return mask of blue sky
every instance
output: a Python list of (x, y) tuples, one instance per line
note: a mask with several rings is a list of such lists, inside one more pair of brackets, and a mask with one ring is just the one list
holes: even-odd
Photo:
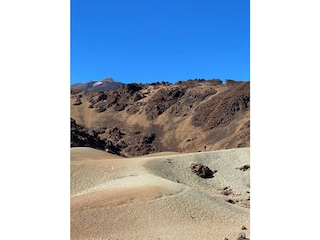
[(160, 81), (168, 81), (174, 83), (180, 80), (199, 78), (212, 79), (212, 78), (241, 80), (243, 81), (250, 80), (250, 0), (109, 0), (97, 0), (93, 1), (81, 0), (71, 0), (71, 43), (70, 47), (71, 55), (71, 84), (93, 80), (98, 81), (110, 76), (119, 82), (128, 83), (134, 82), (141, 83), (148, 83)]

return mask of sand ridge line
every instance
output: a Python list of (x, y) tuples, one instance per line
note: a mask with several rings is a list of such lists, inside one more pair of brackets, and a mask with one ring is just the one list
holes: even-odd
[(135, 186), (130, 186), (114, 187), (106, 188), (92, 192), (80, 195), (74, 196), (71, 199), (72, 211), (82, 211), (94, 208), (108, 207), (106, 208), (114, 207), (125, 204), (135, 204), (139, 202), (153, 201), (157, 201), (162, 198), (177, 196), (187, 190), (182, 188), (173, 190), (162, 186), (148, 185), (139, 185)]
[(124, 188), (142, 186), (150, 186), (161, 187), (165, 188), (169, 190), (176, 191), (186, 187), (188, 187), (174, 182), (173, 181), (173, 184), (171, 180), (160, 177), (155, 175), (151, 173), (145, 172), (147, 173), (139, 174), (140, 175), (135, 174), (131, 174), (127, 176), (120, 176), (109, 180), (104, 183), (93, 186), (75, 194), (72, 194), (72, 197), (79, 196), (85, 194), (86, 194), (105, 189), (118, 188)]

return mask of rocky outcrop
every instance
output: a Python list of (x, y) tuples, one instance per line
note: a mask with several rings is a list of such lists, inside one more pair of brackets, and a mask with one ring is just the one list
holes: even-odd
[(212, 178), (214, 173), (209, 167), (204, 165), (200, 163), (192, 163), (190, 166), (191, 171), (197, 175), (198, 176), (204, 178)]
[(90, 108), (95, 108), (97, 112), (101, 113), (112, 107), (117, 111), (121, 111), (125, 109), (129, 102), (133, 101), (134, 102), (139, 100), (143, 98), (145, 96), (142, 94), (136, 93), (143, 88), (138, 84), (125, 84), (127, 85), (122, 85), (115, 90), (113, 91), (108, 91), (100, 92), (94, 95), (90, 95), (89, 98), (90, 103)]
[(75, 120), (71, 118), (71, 147), (90, 147), (98, 149), (105, 150), (105, 141), (100, 139), (100, 138), (96, 132), (92, 130), (86, 128), (77, 124)]
[(152, 144), (156, 137), (156, 133), (142, 134), (138, 130), (132, 135), (128, 135), (123, 132), (117, 127), (112, 128), (108, 129), (101, 129), (97, 131), (92, 130), (77, 124), (75, 120), (71, 118), (71, 147), (90, 147), (102, 150), (105, 150), (110, 153), (125, 157), (131, 157), (144, 155), (160, 151)]
[(183, 88), (175, 87), (176, 88), (161, 89), (156, 92), (153, 97), (148, 103), (146, 110), (147, 117), (150, 121), (156, 118), (173, 105), (185, 94), (185, 92)]

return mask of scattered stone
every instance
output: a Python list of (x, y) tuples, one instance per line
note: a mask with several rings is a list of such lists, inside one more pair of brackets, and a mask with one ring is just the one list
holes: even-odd
[(245, 171), (249, 169), (250, 169), (250, 165), (247, 164), (239, 168), (235, 168), (238, 169), (242, 170), (240, 171)]
[(243, 225), (242, 224), (241, 230), (247, 230), (247, 228)]
[(237, 238), (237, 240), (246, 240), (247, 239), (245, 233), (240, 233)]
[(200, 163), (192, 163), (190, 166), (191, 171), (200, 177), (205, 178), (212, 178), (213, 176), (213, 171), (206, 166)]
[(235, 201), (231, 199), (227, 199), (226, 202), (233, 204), (237, 203)]
[(232, 189), (229, 187), (225, 187), (222, 191), (221, 193), (224, 195), (228, 196), (229, 195), (232, 193)]

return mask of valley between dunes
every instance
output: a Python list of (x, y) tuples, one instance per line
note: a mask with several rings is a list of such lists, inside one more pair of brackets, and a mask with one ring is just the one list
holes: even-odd
[[(238, 233), (245, 233), (246, 237), (250, 238), (250, 168), (245, 170), (238, 169), (245, 165), (250, 165), (250, 148), (242, 148), (181, 154), (176, 152), (166, 152), (150, 154), (142, 157), (124, 158), (91, 148), (81, 147), (71, 148), (71, 239), (107, 239), (114, 240), (118, 239), (142, 240), (146, 239), (177, 240), (202, 240), (237, 239)], [(216, 171), (212, 178), (202, 178), (191, 172), (189, 167), (191, 163), (201, 163)]]

